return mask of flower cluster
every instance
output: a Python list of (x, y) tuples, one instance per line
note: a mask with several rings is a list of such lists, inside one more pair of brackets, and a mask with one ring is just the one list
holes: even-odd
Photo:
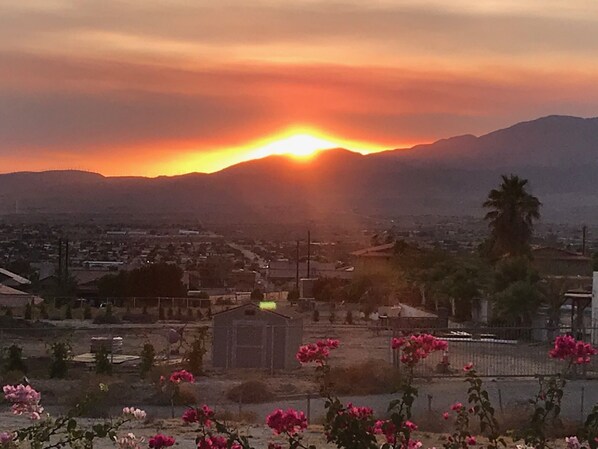
[(300, 363), (304, 364), (312, 362), (316, 362), (318, 364), (323, 365), (330, 354), (330, 350), (338, 348), (339, 344), (339, 341), (334, 339), (329, 339), (325, 340), (321, 340), (315, 343), (301, 346), (295, 357)]
[(579, 449), (581, 448), (581, 444), (576, 436), (572, 436), (570, 437), (566, 437), (565, 439), (566, 445), (566, 449)]
[(19, 415), (28, 414), (32, 420), (37, 420), (41, 419), (41, 414), (43, 410), (39, 403), (42, 395), (29, 385), (25, 386), (21, 384), (16, 386), (6, 385), (3, 387), (3, 391), (5, 399), (12, 404), (11, 409), (14, 415)]
[(442, 351), (448, 349), (448, 343), (429, 334), (420, 334), (418, 335), (410, 335), (409, 337), (393, 338), (392, 343), (392, 348), (403, 350), (399, 361), (413, 368), (420, 360), (427, 358), (433, 351)]
[(146, 412), (140, 409), (132, 407), (124, 407), (122, 411), (123, 415), (131, 417), (138, 420), (144, 420), (147, 416)]
[(290, 409), (285, 412), (281, 408), (271, 413), (266, 420), (267, 425), (277, 434), (287, 433), (293, 435), (307, 428), (307, 421), (303, 412)]
[(155, 449), (161, 449), (165, 447), (169, 447), (174, 445), (175, 441), (173, 437), (161, 434), (157, 434), (148, 440), (148, 444), (150, 448)]
[(182, 382), (186, 382), (193, 383), (195, 380), (193, 374), (185, 370), (180, 370), (172, 373), (169, 379), (171, 383), (178, 384)]
[(190, 408), (185, 411), (182, 416), (182, 420), (186, 423), (190, 424), (193, 423), (200, 423), (202, 426), (209, 427), (211, 426), (214, 415), (214, 411), (207, 406), (208, 405), (204, 405), (200, 408)]
[(3, 448), (2, 449), (11, 447), (15, 435), (13, 433), (7, 432), (0, 432), (0, 448)]
[(385, 436), (387, 443), (394, 445), (396, 441), (397, 429), (396, 425), (392, 421), (388, 420), (377, 420), (372, 430), (374, 434), (381, 434)]
[(224, 437), (220, 436), (206, 436), (198, 440), (197, 445), (197, 449), (240, 449), (243, 447), (238, 443), (234, 442), (229, 447), (229, 440)]
[(119, 449), (141, 449), (141, 444), (145, 441), (143, 437), (137, 438), (133, 433), (129, 433), (121, 438), (115, 438), (115, 442)]
[[(366, 419), (370, 418), (373, 414), (373, 409), (369, 407), (362, 407), (356, 406), (351, 403), (348, 403), (347, 407), (345, 412), (352, 417), (358, 419)], [(339, 414), (343, 413), (342, 409)]]
[(550, 357), (562, 360), (567, 360), (574, 364), (586, 364), (590, 363), (590, 357), (597, 354), (598, 352), (591, 344), (576, 340), (574, 337), (566, 335), (567, 336), (558, 336), (555, 341), (553, 349), (549, 353)]

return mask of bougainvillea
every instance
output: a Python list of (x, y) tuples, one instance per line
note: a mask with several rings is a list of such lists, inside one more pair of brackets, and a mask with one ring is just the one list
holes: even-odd
[(550, 357), (557, 359), (569, 361), (570, 363), (579, 365), (590, 363), (590, 357), (597, 354), (598, 352), (591, 344), (578, 340), (571, 336), (566, 335), (564, 336), (558, 336), (555, 340), (554, 347), (549, 353)]
[(207, 406), (208, 405), (204, 405), (199, 408), (196, 407), (187, 409), (182, 416), (182, 420), (186, 423), (190, 424), (193, 423), (198, 423), (203, 426), (208, 427), (212, 426), (212, 421), (211, 421), (214, 417), (214, 411)]
[(307, 421), (303, 412), (298, 411), (291, 409), (287, 410), (286, 412), (281, 409), (277, 409), (269, 415), (266, 420), (267, 425), (277, 434), (296, 434), (307, 427)]
[(185, 370), (180, 370), (172, 373), (169, 379), (171, 383), (178, 384), (182, 382), (194, 383), (195, 379), (193, 375), (193, 374)]
[(325, 340), (321, 340), (315, 343), (301, 346), (295, 357), (300, 363), (305, 364), (313, 362), (322, 365), (329, 356), (330, 354), (330, 350), (338, 348), (339, 344), (339, 340), (330, 339)]
[(44, 409), (40, 406), (41, 394), (30, 386), (25, 386), (21, 384), (16, 386), (6, 385), (3, 387), (4, 399), (12, 404), (11, 409), (12, 413), (16, 415), (28, 415), (33, 420), (39, 420)]
[(161, 449), (165, 447), (169, 447), (175, 445), (175, 438), (161, 434), (157, 434), (150, 438), (148, 444), (150, 448), (155, 449)]
[(401, 351), (400, 362), (410, 367), (414, 367), (421, 360), (426, 359), (433, 351), (442, 351), (448, 349), (448, 343), (429, 334), (420, 334), (418, 335), (411, 335), (407, 337), (393, 338), (391, 344), (393, 349), (400, 349)]

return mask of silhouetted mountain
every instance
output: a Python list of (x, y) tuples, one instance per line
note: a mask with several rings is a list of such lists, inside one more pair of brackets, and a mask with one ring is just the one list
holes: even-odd
[(598, 119), (549, 116), (477, 137), (469, 135), (444, 139), (431, 144), (365, 156), (342, 149), (323, 151), (307, 162), (280, 155), (242, 163), (213, 174), (193, 173), (181, 176), (151, 178), (135, 177), (105, 177), (99, 174), (74, 171), (0, 174), (0, 213), (86, 213), (153, 214), (186, 213), (195, 214), (205, 221), (254, 222), (296, 222), (302, 220), (351, 220), (363, 215), (392, 215), (423, 214), (452, 215), (467, 214), (482, 215), (481, 205), (488, 191), (497, 185), (501, 173), (516, 173), (529, 179), (533, 191), (543, 202), (543, 216), (550, 220), (598, 222), (598, 182), (594, 179), (598, 168)]

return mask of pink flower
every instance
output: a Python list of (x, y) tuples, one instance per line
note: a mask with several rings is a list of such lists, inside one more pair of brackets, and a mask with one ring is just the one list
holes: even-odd
[(307, 421), (303, 412), (297, 411), (289, 408), (286, 412), (281, 409), (278, 409), (271, 413), (266, 420), (267, 425), (277, 434), (287, 433), (293, 435), (307, 428)]
[(123, 415), (127, 416), (131, 416), (137, 420), (141, 420), (145, 419), (147, 415), (146, 412), (140, 409), (132, 407), (124, 407), (122, 411)]
[(404, 422), (404, 424), (406, 428), (412, 431), (414, 431), (418, 429), (418, 426), (414, 423), (408, 420)]
[(144, 438), (140, 438), (136, 437), (133, 433), (129, 433), (122, 437), (114, 440), (119, 448), (120, 449), (141, 449), (141, 444), (145, 441)]
[(459, 402), (457, 402), (451, 406), (451, 410), (459, 412), (463, 407), (463, 404)]
[[(349, 403), (346, 408), (346, 412), (353, 417), (359, 419), (367, 419), (373, 415), (373, 409), (369, 407), (361, 407), (355, 406), (351, 403)], [(342, 410), (339, 414), (343, 414)]]
[(468, 362), (463, 368), (464, 371), (467, 372), (471, 371), (474, 367), (474, 364), (472, 362)]
[(161, 434), (157, 434), (148, 440), (148, 444), (150, 448), (155, 449), (161, 449), (165, 447), (169, 447), (174, 445), (175, 441), (173, 437)]
[(409, 449), (420, 449), (423, 445), (423, 443), (422, 442), (418, 440), (414, 440), (410, 439), (408, 442), (407, 447)]
[(300, 347), (296, 355), (296, 359), (303, 364), (314, 362), (320, 365), (323, 365), (330, 354), (330, 350), (338, 348), (339, 344), (339, 340), (330, 339), (325, 340), (320, 340), (315, 343), (304, 345)]
[(277, 443), (269, 442), (268, 445), (268, 449), (282, 449), (282, 445), (281, 445)]
[(476, 438), (473, 436), (468, 436), (466, 440), (467, 444), (472, 446), (476, 444)]
[[(219, 436), (205, 436), (197, 442), (197, 449), (229, 449), (229, 441), (225, 437)], [(230, 444), (230, 449), (241, 449), (241, 444), (234, 442)]]
[(577, 437), (575, 436), (570, 436), (572, 437), (567, 437), (565, 438), (566, 444), (566, 448), (569, 449), (580, 449), (581, 445)]
[(550, 357), (562, 360), (566, 360), (574, 364), (589, 364), (591, 356), (596, 355), (598, 352), (591, 344), (578, 340), (571, 336), (566, 335), (564, 336), (558, 336), (555, 340), (554, 347), (549, 353)]
[(14, 438), (14, 434), (7, 432), (0, 432), (0, 446), (6, 446), (11, 442), (12, 442)]
[(449, 418), (449, 414), (448, 412), (444, 412), (442, 415), (442, 416), (444, 420), (448, 420)]
[(172, 373), (169, 379), (170, 383), (178, 384), (182, 382), (186, 382), (193, 383), (195, 380), (194, 375), (189, 372), (185, 370), (180, 370)]
[(401, 362), (411, 367), (415, 366), (419, 361), (428, 357), (433, 351), (445, 351), (448, 347), (448, 343), (429, 334), (420, 334), (418, 335), (410, 335), (409, 337), (393, 338), (391, 343), (392, 349), (400, 349), (402, 353), (400, 359)]
[(374, 425), (372, 432), (375, 434), (382, 434), (385, 436), (387, 443), (395, 445), (396, 440), (397, 428), (393, 422), (389, 420), (389, 421), (378, 420)]
[(44, 409), (40, 406), (41, 394), (34, 389), (30, 385), (25, 386), (21, 384), (16, 386), (6, 385), (3, 387), (3, 391), (5, 399), (12, 404), (11, 409), (13, 414), (18, 415), (28, 414), (31, 420), (39, 420)]
[(187, 423), (199, 423), (204, 426), (210, 427), (212, 423), (211, 419), (213, 419), (214, 415), (214, 411), (207, 406), (208, 405), (204, 405), (200, 408), (190, 408), (186, 410), (182, 416), (182, 420)]

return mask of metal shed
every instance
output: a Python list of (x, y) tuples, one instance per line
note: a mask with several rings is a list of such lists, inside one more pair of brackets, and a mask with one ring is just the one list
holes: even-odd
[(249, 303), (218, 313), (213, 316), (213, 368), (255, 368), (272, 370), (277, 369), (289, 369), (299, 366), (295, 356), (299, 347), (302, 343), (303, 331), (303, 323), (301, 318), (294, 318), (269, 310), (262, 310), (257, 304)]

